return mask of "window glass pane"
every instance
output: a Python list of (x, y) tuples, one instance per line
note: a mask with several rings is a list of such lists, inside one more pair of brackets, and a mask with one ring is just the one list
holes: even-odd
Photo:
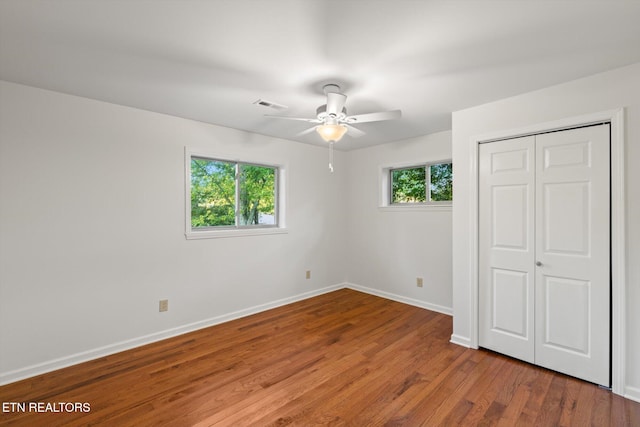
[(192, 157), (191, 162), (191, 228), (218, 226), (235, 226), (235, 163)]
[(276, 225), (275, 205), (276, 193), (275, 188), (276, 182), (276, 168), (253, 165), (241, 164), (239, 168), (239, 225)]
[(392, 195), (391, 200), (392, 203), (422, 203), (426, 202), (426, 183), (425, 166), (412, 168), (391, 170)]
[(430, 166), (430, 201), (452, 201), (452, 182), (453, 176), (452, 163), (444, 163), (442, 164), (435, 164)]

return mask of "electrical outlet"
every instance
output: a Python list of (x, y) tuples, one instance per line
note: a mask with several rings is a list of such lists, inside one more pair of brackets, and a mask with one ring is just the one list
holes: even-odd
[(307, 270), (306, 273), (306, 279), (310, 279), (311, 277), (311, 270)]
[(417, 287), (423, 287), (423, 278), (421, 277), (417, 277), (416, 279), (416, 283)]
[(168, 311), (168, 300), (166, 299), (159, 301), (159, 312), (164, 312)]

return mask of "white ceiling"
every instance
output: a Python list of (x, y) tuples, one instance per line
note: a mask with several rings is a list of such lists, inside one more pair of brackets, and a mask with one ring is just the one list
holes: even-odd
[[(326, 100), (321, 87), (328, 82), (340, 84), (348, 97), (346, 105), (349, 115), (401, 108), (403, 116), (401, 120), (358, 125), (367, 135), (356, 140), (347, 136), (336, 146), (347, 150), (451, 129), (451, 112), (640, 61), (640, 2), (627, 0), (483, 1), (345, 0), (0, 0), (0, 79), (312, 144), (323, 143), (315, 132), (296, 139), (295, 134), (309, 127), (308, 123), (264, 118), (264, 113), (314, 118), (316, 108)], [(259, 98), (286, 105), (288, 110), (279, 111), (251, 104)]]

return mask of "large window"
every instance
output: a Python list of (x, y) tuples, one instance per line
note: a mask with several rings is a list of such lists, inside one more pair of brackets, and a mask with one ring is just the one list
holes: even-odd
[(389, 169), (390, 194), (389, 198), (390, 204), (394, 205), (407, 204), (450, 204), (452, 200), (452, 188), (453, 172), (452, 163), (448, 162)]
[(261, 228), (275, 228), (279, 227), (278, 202), (279, 167), (246, 163), (189, 155), (188, 174), (190, 199), (188, 205), (188, 212), (189, 223), (187, 232), (226, 230), (237, 230)]

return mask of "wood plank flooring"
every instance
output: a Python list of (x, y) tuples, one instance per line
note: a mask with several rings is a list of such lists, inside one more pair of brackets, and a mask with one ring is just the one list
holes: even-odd
[(202, 330), (15, 383), (0, 387), (0, 402), (88, 402), (91, 412), (56, 413), (0, 412), (0, 425), (48, 426), (102, 425), (115, 426), (282, 426), (286, 425), (379, 426), (500, 425), (506, 426), (640, 426), (640, 404), (624, 399), (594, 385), (487, 351), (466, 349), (448, 342), (452, 329), (452, 319), (448, 316), (345, 289)]

